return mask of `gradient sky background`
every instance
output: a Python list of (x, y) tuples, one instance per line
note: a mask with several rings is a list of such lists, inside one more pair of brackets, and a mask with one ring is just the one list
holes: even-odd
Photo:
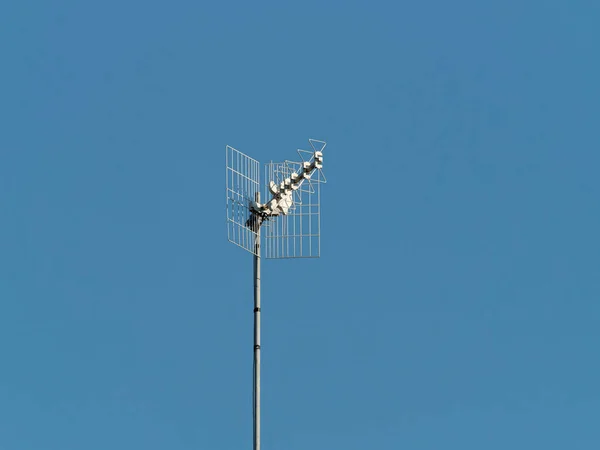
[(600, 4), (596, 1), (502, 1), (340, 2), (58, 1), (3, 1), (0, 6), (0, 450), (235, 450), (251, 448), (252, 257), (226, 241), (223, 154), (227, 143), (263, 161), (293, 157), (309, 137), (326, 140), (322, 259), (313, 261), (266, 261), (263, 265), (263, 450), (400, 449), (423, 450), (600, 449), (600, 247), (599, 230)]

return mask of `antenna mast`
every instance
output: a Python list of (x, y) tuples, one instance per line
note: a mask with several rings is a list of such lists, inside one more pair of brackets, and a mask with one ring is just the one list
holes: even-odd
[(300, 161), (285, 161), (281, 163), (272, 162), (265, 165), (265, 173), (268, 183), (264, 187), (266, 204), (261, 203), (260, 192), (260, 163), (230, 146), (226, 146), (226, 179), (228, 240), (253, 254), (254, 298), (253, 396), (253, 450), (260, 450), (260, 386), (261, 330), (261, 302), (260, 293), (261, 271), (261, 227), (264, 227), (264, 241), (267, 259), (320, 257), (320, 184), (327, 182), (322, 171), (323, 159), (323, 151), (326, 145), (324, 141), (309, 139), (312, 151), (298, 149)]
[[(260, 450), (260, 349), (261, 336), (260, 293), (261, 271), (260, 262), (260, 225), (257, 220), (254, 224), (256, 231), (254, 249), (255, 247), (253, 272), (254, 278), (254, 348), (253, 371), (253, 450)], [(255, 192), (255, 203), (260, 202), (260, 192)]]

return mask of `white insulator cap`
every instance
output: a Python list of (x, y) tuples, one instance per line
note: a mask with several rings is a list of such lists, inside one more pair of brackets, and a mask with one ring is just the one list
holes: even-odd
[(285, 215), (287, 215), (289, 211), (293, 204), (293, 200), (291, 192), (290, 192), (283, 197), (279, 203), (278, 207), (281, 212)]

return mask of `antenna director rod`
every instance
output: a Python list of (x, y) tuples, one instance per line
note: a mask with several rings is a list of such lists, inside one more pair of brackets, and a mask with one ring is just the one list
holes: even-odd
[(271, 200), (262, 205), (257, 199), (250, 207), (251, 211), (262, 216), (277, 216), (281, 214), (287, 215), (292, 205), (292, 196), (293, 192), (299, 189), (305, 180), (309, 180), (315, 171), (322, 169), (323, 159), (323, 153), (320, 151), (315, 151), (310, 161), (303, 162), (302, 166), (298, 171), (291, 174), (292, 175), (279, 184), (271, 181), (269, 185), (269, 189), (273, 196)]

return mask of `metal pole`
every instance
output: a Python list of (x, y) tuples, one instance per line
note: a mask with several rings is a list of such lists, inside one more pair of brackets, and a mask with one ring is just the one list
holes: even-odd
[[(253, 450), (260, 450), (260, 328), (261, 324), (260, 317), (260, 227), (260, 221), (257, 216), (255, 223), (256, 230), (254, 264), (254, 348), (253, 371), (253, 378), (254, 382), (253, 391)], [(260, 194), (257, 192), (255, 196), (257, 202), (260, 202)]]

